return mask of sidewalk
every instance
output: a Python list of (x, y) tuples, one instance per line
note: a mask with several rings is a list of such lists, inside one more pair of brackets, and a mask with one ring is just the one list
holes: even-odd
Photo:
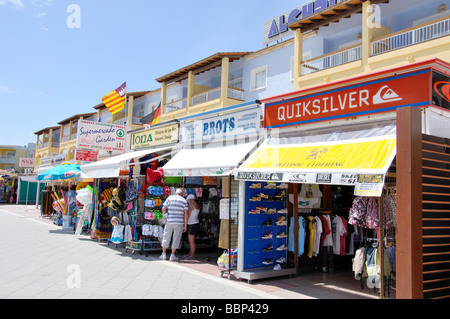
[[(351, 270), (337, 270), (325, 273), (317, 271), (300, 274), (292, 278), (288, 277), (280, 277), (272, 279), (256, 280), (250, 283), (244, 280), (237, 279), (233, 275), (229, 280), (226, 275), (222, 277), (214, 259), (213, 258), (207, 259), (208, 254), (202, 253), (201, 250), (196, 259), (191, 261), (165, 262), (169, 267), (174, 268), (181, 269), (187, 273), (201, 275), (216, 280), (221, 283), (235, 287), (240, 287), (244, 291), (249, 291), (258, 292), (264, 297), (276, 299), (280, 298), (285, 299), (379, 299), (379, 293), (366, 287), (361, 290), (360, 282), (354, 279)], [(62, 227), (54, 225), (51, 219), (41, 217), (40, 209), (36, 209), (35, 205), (0, 205), (0, 210), (4, 210), (16, 215), (41, 223), (51, 224), (57, 229)], [(160, 253), (155, 252), (148, 255), (148, 257), (142, 256), (141, 260), (159, 260), (158, 258)], [(123, 245), (115, 248), (115, 245), (109, 245), (108, 248), (123, 252), (125, 255)], [(70, 231), (66, 231), (64, 235), (68, 237), (72, 236), (74, 241), (81, 240), (74, 236)], [(107, 246), (105, 241), (98, 241), (99, 245)]]

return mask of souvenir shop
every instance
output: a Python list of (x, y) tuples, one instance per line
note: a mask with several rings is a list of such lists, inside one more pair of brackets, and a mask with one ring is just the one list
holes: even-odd
[[(212, 251), (214, 260), (218, 259), (218, 253), (225, 251), (236, 254), (238, 225), (237, 210), (239, 190), (238, 183), (232, 176), (234, 171), (257, 145), (261, 137), (261, 118), (259, 100), (223, 108), (191, 116), (180, 118), (180, 149), (163, 168), (165, 179), (177, 177), (181, 177), (188, 193), (194, 194), (200, 207), (200, 231), (196, 238), (196, 243), (206, 243), (211, 240), (214, 244), (212, 246), (218, 249)], [(230, 263), (224, 266), (228, 269), (231, 268), (231, 258)]]
[[(93, 240), (105, 240), (110, 244), (124, 248), (132, 253), (147, 254), (151, 251), (157, 251), (161, 250), (162, 230), (162, 203), (174, 190), (171, 184), (165, 183), (161, 169), (171, 155), (178, 138), (178, 125), (155, 130), (145, 130), (141, 132), (143, 137), (131, 135), (131, 139), (135, 141), (132, 151), (81, 166), (81, 177), (83, 182), (88, 182), (85, 188), (81, 188), (78, 192), (77, 199), (83, 203), (76, 229), (76, 234), (79, 235), (86, 230)], [(151, 142), (156, 140), (159, 142), (152, 144)]]
[[(383, 298), (395, 298), (399, 264), (397, 244), (408, 232), (399, 230), (408, 220), (399, 215), (399, 198), (403, 199), (406, 194), (403, 190), (412, 184), (398, 180), (398, 175), (409, 176), (413, 173), (403, 166), (414, 159), (411, 150), (405, 158), (405, 141), (412, 136), (406, 127), (409, 112), (418, 111), (421, 118), (418, 126), (421, 133), (445, 137), (449, 122), (448, 111), (434, 106), (430, 84), (434, 78), (433, 63), (423, 63), (340, 82), (333, 85), (329, 84), (263, 100), (265, 112), (264, 126), (268, 131), (268, 137), (235, 172), (235, 178), (239, 180), (240, 199), (239, 204), (239, 226), (237, 277), (249, 280), (315, 272), (332, 272), (346, 277), (361, 289), (373, 288)], [(410, 214), (407, 207), (400, 206), (402, 214)], [(399, 162), (399, 148), (404, 160)], [(401, 253), (401, 263), (407, 257)], [(407, 272), (402, 272), (399, 277), (404, 278)]]

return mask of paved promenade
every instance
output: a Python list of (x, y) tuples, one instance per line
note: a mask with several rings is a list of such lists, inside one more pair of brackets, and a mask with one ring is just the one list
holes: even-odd
[(0, 237), (1, 241), (0, 286), (0, 298), (55, 299), (75, 298), (80, 299), (124, 299), (128, 298), (141, 299), (252, 299), (377, 299), (378, 295), (369, 289), (360, 290), (358, 281), (350, 282), (353, 287), (346, 287), (347, 283), (339, 283), (339, 275), (319, 273), (311, 276), (256, 281), (250, 284), (245, 281), (222, 278), (214, 262), (173, 262), (159, 260), (157, 253), (147, 256), (125, 252), (124, 248), (117, 248), (104, 242), (94, 241), (86, 237), (76, 237), (72, 231), (64, 231), (61, 227), (53, 225), (51, 220), (40, 217), (40, 211), (31, 205), (0, 205)]

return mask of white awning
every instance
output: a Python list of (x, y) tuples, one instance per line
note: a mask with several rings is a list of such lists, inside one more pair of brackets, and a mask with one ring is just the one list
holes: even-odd
[(167, 176), (225, 176), (233, 174), (233, 172), (245, 158), (256, 146), (258, 141), (237, 145), (218, 147), (194, 148), (195, 149), (183, 148), (163, 167), (164, 175)]
[(138, 158), (152, 153), (157, 153), (163, 151), (171, 150), (173, 146), (168, 147), (164, 147), (155, 149), (149, 149), (131, 152), (123, 154), (109, 158), (97, 162), (91, 163), (81, 166), (81, 178), (110, 178), (119, 176), (122, 163), (129, 161), (134, 158)]

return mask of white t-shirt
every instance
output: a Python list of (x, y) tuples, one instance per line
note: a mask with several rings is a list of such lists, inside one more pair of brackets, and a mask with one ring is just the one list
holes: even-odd
[(319, 185), (315, 184), (302, 184), (301, 191), (300, 189), (299, 196), (301, 198), (316, 198), (320, 199), (311, 207), (314, 208), (320, 208), (321, 206), (321, 199), (323, 196), (322, 192), (320, 190)]
[(346, 231), (343, 223), (341, 218), (339, 216), (335, 216), (333, 219), (332, 234), (333, 232), (333, 250), (334, 254), (339, 255), (341, 247), (340, 246), (340, 237), (346, 233)]

